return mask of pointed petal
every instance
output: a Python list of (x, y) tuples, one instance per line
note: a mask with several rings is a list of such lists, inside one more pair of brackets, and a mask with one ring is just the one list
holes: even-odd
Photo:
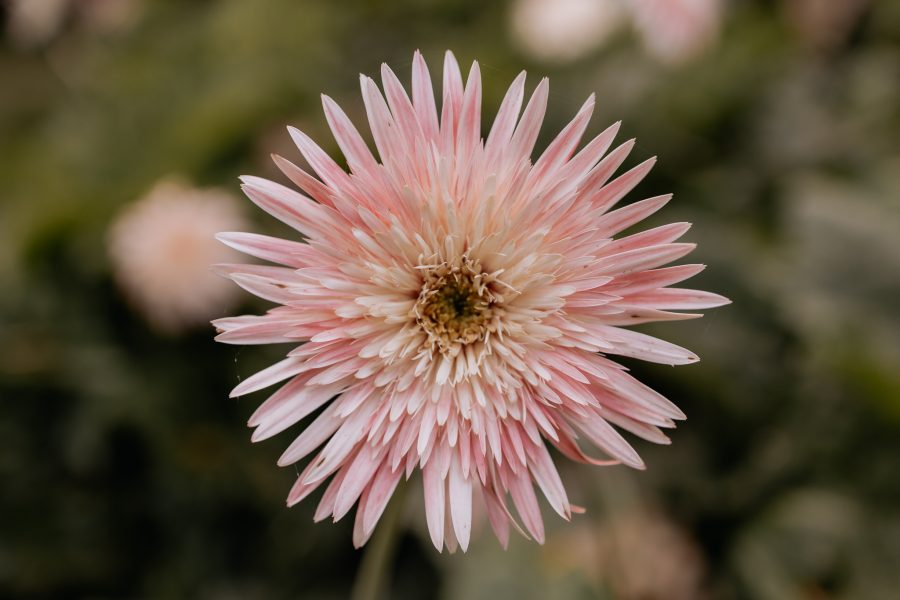
[(355, 174), (372, 176), (377, 171), (378, 165), (371, 152), (356, 128), (336, 102), (326, 95), (322, 95), (323, 108), (327, 121), (342, 152), (346, 158), (349, 167)]
[(303, 132), (293, 127), (288, 127), (289, 134), (296, 145), (312, 168), (326, 184), (336, 190), (351, 191), (354, 187), (347, 173), (323, 150)]
[(485, 161), (489, 167), (495, 165), (504, 150), (509, 143), (515, 128), (524, 97), (524, 87), (526, 75), (523, 70), (512, 83), (503, 100), (494, 121), (485, 146)]
[[(300, 460), (321, 445), (340, 428), (342, 421), (336, 414), (339, 407), (339, 403), (332, 403), (305, 429), (285, 451), (277, 461), (278, 466), (287, 466)], [(309, 470), (311, 471), (313, 463), (309, 463)]]
[(529, 477), (527, 473), (511, 479), (509, 489), (512, 499), (525, 527), (539, 544), (544, 544), (544, 526), (536, 496)]
[(645, 469), (644, 463), (638, 454), (620, 434), (599, 415), (583, 417), (574, 422), (587, 436), (593, 443), (612, 457), (621, 461), (622, 463), (637, 469)]
[(448, 50), (445, 54), (443, 77), (443, 99), (440, 125), (441, 129), (441, 142), (445, 153), (451, 153), (455, 147), (458, 120), (462, 109), (463, 91), (463, 84), (459, 66), (453, 53)]
[(230, 394), (232, 398), (251, 393), (270, 386), (296, 374), (300, 372), (304, 369), (304, 361), (289, 357), (255, 374), (242, 382), (233, 389)]
[(593, 93), (580, 109), (573, 119), (558, 135), (550, 144), (535, 164), (530, 174), (530, 179), (535, 182), (539, 182), (543, 176), (553, 173), (571, 157), (589, 123), (595, 104), (595, 98)]
[(462, 551), (467, 551), (471, 530), (472, 504), (472, 485), (470, 480), (463, 477), (458, 456), (451, 461), (449, 476), (449, 501), (451, 514), (453, 522), (453, 529)]
[(309, 267), (315, 264), (314, 250), (306, 244), (258, 234), (238, 232), (222, 232), (215, 235), (217, 240), (234, 249), (249, 255), (269, 261), (297, 268)]
[(497, 498), (493, 492), (489, 491), (486, 487), (482, 486), (483, 497), (487, 511), (490, 524), (502, 547), (506, 549), (509, 541), (510, 523), (507, 512), (501, 505), (501, 500)]
[(568, 520), (571, 516), (569, 508), (569, 504), (565, 490), (556, 468), (545, 445), (541, 444), (530, 446), (529, 451), (530, 460), (529, 465), (532, 474), (551, 506), (561, 517)]
[(692, 310), (712, 308), (730, 304), (730, 300), (721, 295), (705, 291), (679, 288), (664, 288), (625, 297), (624, 301), (648, 307), (662, 308), (676, 310)]
[(532, 95), (518, 124), (505, 154), (506, 162), (514, 163), (520, 160), (529, 158), (536, 142), (545, 115), (549, 90), (549, 82), (547, 78), (543, 78), (538, 85)]
[(426, 514), (426, 519), (432, 543), (439, 552), (443, 550), (444, 536), (445, 504), (445, 482), (435, 460), (427, 462), (423, 469), (423, 486)]
[(414, 53), (412, 77), (413, 104), (421, 127), (428, 140), (437, 140), (439, 126), (435, 98), (430, 75), (425, 61), (418, 50)]
[(694, 363), (699, 360), (697, 355), (679, 346), (642, 333), (622, 328), (605, 326), (600, 325), (598, 329), (603, 336), (611, 342), (614, 348), (608, 351), (610, 353), (668, 365), (678, 365)]
[(604, 257), (595, 264), (595, 274), (613, 274), (619, 276), (658, 267), (678, 259), (691, 252), (697, 245), (692, 243), (670, 243), (636, 249)]

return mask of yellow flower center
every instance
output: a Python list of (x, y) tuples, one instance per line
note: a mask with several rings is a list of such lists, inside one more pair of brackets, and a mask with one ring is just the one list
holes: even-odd
[(442, 263), (438, 265), (425, 265), (420, 267), (424, 281), (413, 312), (417, 322), (428, 336), (432, 348), (455, 357), (464, 345), (485, 339), (488, 333), (496, 330), (495, 318), (498, 312), (497, 302), (500, 298), (491, 288), (492, 276), (482, 272), (480, 263), (463, 256), (456, 264)]

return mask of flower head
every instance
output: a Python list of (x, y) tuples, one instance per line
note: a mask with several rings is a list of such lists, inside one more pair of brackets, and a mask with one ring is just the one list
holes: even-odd
[(576, 60), (601, 47), (616, 31), (621, 24), (625, 15), (619, 0), (517, 0), (512, 6), (510, 18), (511, 32), (515, 43), (535, 58), (553, 62), (568, 62)]
[(705, 587), (706, 564), (695, 540), (686, 530), (653, 507), (644, 505), (639, 500), (628, 498), (635, 503), (621, 509), (607, 507), (606, 517), (598, 523), (586, 522), (585, 527), (564, 532), (554, 538), (543, 553), (550, 565), (558, 571), (566, 569), (579, 571), (598, 587), (612, 593), (611, 597), (623, 600), (665, 599), (670, 600), (699, 600), (708, 597)]
[(142, 0), (7, 0), (5, 8), (8, 12), (7, 31), (13, 43), (23, 48), (30, 48), (45, 45), (61, 34), (68, 21), (72, 18), (85, 25), (88, 30), (103, 33), (114, 33), (130, 26), (140, 16)]
[(853, 33), (870, 4), (870, 0), (845, 0), (838, 2), (823, 0), (788, 0), (781, 5), (788, 23), (802, 42), (814, 50), (828, 52), (839, 49)]
[(680, 64), (688, 62), (713, 45), (719, 34), (722, 11), (722, 0), (632, 0), (626, 4), (631, 8), (636, 27), (648, 52), (659, 61), (670, 64)]
[(176, 332), (201, 323), (231, 307), (235, 299), (234, 288), (210, 271), (210, 262), (235, 261), (241, 255), (215, 242), (213, 235), (222, 229), (243, 227), (246, 222), (234, 197), (223, 190), (194, 188), (179, 180), (167, 179), (158, 183), (142, 198), (122, 211), (110, 227), (108, 249), (115, 279), (130, 301), (155, 328), (167, 333)]
[(7, 29), (11, 40), (16, 44), (22, 47), (32, 47), (40, 45), (53, 38), (63, 24), (69, 4), (69, 0), (10, 0), (6, 9), (8, 13)]
[[(549, 82), (541, 80), (523, 111), (525, 75), (520, 73), (507, 92), (486, 141), (481, 138), (481, 77), (475, 62), (464, 84), (454, 55), (446, 54), (440, 117), (426, 64), (417, 52), (413, 61), (411, 98), (390, 69), (382, 66), (383, 95), (370, 77), (361, 78), (362, 93), (379, 160), (335, 101), (323, 96), (325, 115), (350, 168), (348, 174), (302, 132), (291, 129), (291, 136), (319, 178), (278, 156), (278, 166), (306, 195), (259, 177), (243, 177), (244, 191), (257, 205), (305, 235), (305, 243), (246, 233), (224, 233), (218, 237), (230, 246), (282, 266), (226, 265), (221, 269), (244, 289), (280, 305), (261, 315), (216, 320), (220, 341), (238, 344), (295, 343), (284, 360), (242, 382), (232, 393), (237, 397), (287, 380), (250, 418), (254, 441), (271, 437), (325, 406), (278, 460), (288, 466), (315, 452), (288, 495), (288, 505), (298, 502), (330, 478), (315, 517), (340, 519), (357, 503), (354, 544), (367, 540), (400, 479), (421, 470), (428, 528), (436, 548), (468, 547), (474, 495), (480, 497), (496, 534), (505, 545), (511, 524), (541, 542), (545, 536), (534, 484), (565, 519), (574, 512), (547, 448), (551, 445), (570, 458), (586, 463), (643, 466), (641, 459), (613, 425), (660, 444), (668, 441), (660, 430), (685, 416), (675, 405), (636, 380), (607, 355), (629, 356), (673, 365), (697, 361), (692, 352), (621, 326), (699, 316), (669, 310), (713, 307), (728, 301), (712, 293), (667, 287), (702, 270), (702, 265), (662, 266), (691, 252), (694, 244), (674, 243), (689, 227), (679, 222), (614, 240), (614, 235), (660, 209), (671, 196), (660, 196), (611, 210), (649, 172), (653, 159), (612, 180), (633, 144), (630, 140), (606, 155), (619, 126), (614, 124), (576, 153), (595, 103), (592, 97), (535, 162), (530, 159), (546, 109)], [(594, 458), (576, 441), (583, 437), (607, 456)], [(523, 524), (512, 516), (509, 497)]]

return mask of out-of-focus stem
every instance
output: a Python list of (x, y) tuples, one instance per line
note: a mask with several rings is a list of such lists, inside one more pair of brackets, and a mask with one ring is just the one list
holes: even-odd
[(389, 577), (400, 531), (402, 509), (405, 503), (406, 487), (406, 482), (401, 480), (377, 526), (372, 538), (368, 543), (356, 577), (351, 596), (352, 600), (381, 600), (388, 597), (386, 593), (389, 582)]

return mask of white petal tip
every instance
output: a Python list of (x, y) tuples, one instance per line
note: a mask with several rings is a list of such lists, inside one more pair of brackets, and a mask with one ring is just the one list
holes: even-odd
[(308, 138), (302, 131), (293, 126), (288, 126), (287, 129), (292, 139), (294, 140), (295, 144), (299, 145), (306, 142)]

